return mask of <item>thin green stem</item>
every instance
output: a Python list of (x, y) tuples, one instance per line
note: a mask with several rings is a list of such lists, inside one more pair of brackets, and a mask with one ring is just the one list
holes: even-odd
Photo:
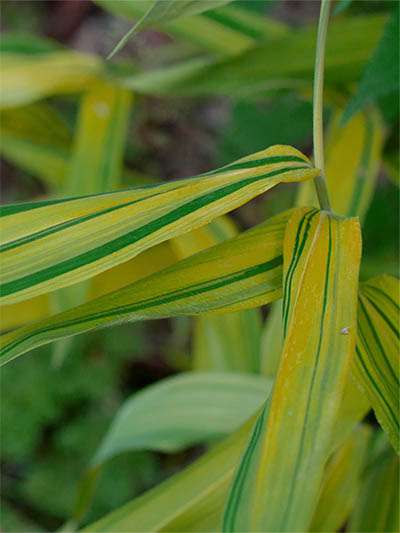
[(313, 132), (314, 160), (316, 167), (321, 170), (321, 173), (314, 181), (321, 209), (331, 211), (326, 182), (324, 176), (325, 168), (324, 161), (323, 124), (323, 101), (324, 79), (324, 70), (325, 56), (326, 40), (330, 8), (330, 0), (321, 0), (320, 14), (318, 28), (314, 77), (313, 102)]

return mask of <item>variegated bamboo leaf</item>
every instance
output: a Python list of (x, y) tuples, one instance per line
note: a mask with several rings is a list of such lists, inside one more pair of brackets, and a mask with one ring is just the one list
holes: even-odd
[(215, 218), (243, 204), (281, 182), (301, 181), (316, 176), (319, 172), (311, 166), (307, 158), (293, 148), (285, 146), (275, 146), (198, 177), (164, 184), (156, 187), (144, 187), (114, 193), (6, 206), (2, 208), (1, 281), (2, 303), (12, 303), (84, 280), (127, 260), (155, 245), (206, 224)]
[(235, 238), (203, 251), (177, 263), (162, 271), (147, 277), (119, 290), (50, 318), (2, 336), (0, 340), (2, 344), (1, 356), (4, 363), (33, 348), (58, 339), (127, 320), (141, 320), (171, 316), (192, 315), (213, 311), (229, 312), (258, 306), (281, 297), (282, 281), (282, 246), (284, 230), (291, 211), (281, 214)]
[(361, 285), (359, 300), (358, 327), (358, 340), (355, 361), (355, 365), (360, 382), (365, 389), (378, 419), (395, 449), (399, 454), (399, 373), (400, 369), (399, 350), (399, 299), (400, 291), (399, 280), (391, 276), (385, 275), (376, 277)]
[[(336, 111), (328, 132), (325, 173), (327, 181), (332, 209), (337, 213), (344, 216), (358, 216), (363, 219), (370, 205), (374, 191), (381, 161), (384, 136), (383, 123), (378, 111), (372, 108), (365, 112), (361, 112), (355, 115), (346, 125), (342, 125), (342, 111)], [(319, 205), (312, 182), (300, 186), (297, 205)]]
[(264, 409), (258, 420), (236, 474), (225, 513), (224, 531), (306, 531), (310, 524), (329, 451), (331, 437), (348, 374), (350, 361), (354, 351), (356, 336), (356, 303), (361, 245), (359, 225), (356, 219), (341, 219), (324, 212), (298, 210), (287, 224), (284, 246), (283, 329), (285, 338), (282, 357), (274, 386), (268, 413)]
[(354, 429), (348, 438), (331, 458), (325, 470), (323, 483), (316, 508), (309, 531), (322, 533), (339, 531), (349, 516), (359, 492), (362, 480), (362, 472), (367, 452), (367, 447), (371, 432), (370, 428), (365, 425), (361, 425)]

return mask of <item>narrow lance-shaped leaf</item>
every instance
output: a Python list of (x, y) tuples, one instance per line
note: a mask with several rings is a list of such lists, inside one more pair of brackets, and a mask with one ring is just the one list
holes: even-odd
[(166, 269), (103, 297), (0, 337), (2, 345), (1, 356), (4, 363), (33, 348), (58, 339), (127, 320), (139, 320), (172, 316), (193, 315), (218, 310), (225, 312), (254, 307), (275, 300), (281, 296), (282, 282), (282, 244), (284, 231), (290, 212), (286, 212), (230, 240), (187, 258)]
[(188, 372), (163, 380), (140, 391), (125, 401), (115, 418), (92, 462), (93, 467), (123, 451), (137, 449), (149, 449), (167, 452), (174, 452), (189, 446), (228, 435), (236, 430), (256, 412), (271, 389), (271, 381), (263, 377), (243, 374), (217, 373), (194, 373)]
[(378, 420), (387, 434), (395, 450), (399, 453), (399, 373), (400, 369), (399, 350), (399, 320), (400, 314), (399, 301), (400, 289), (399, 280), (391, 276), (385, 275), (375, 277), (361, 285), (359, 300), (358, 327), (358, 338), (355, 362), (357, 375), (369, 398)]
[[(117, 44), (108, 56), (108, 60), (116, 54), (128, 41), (133, 35), (149, 26), (156, 25), (161, 22), (167, 22), (178, 18), (193, 15), (228, 3), (232, 0), (142, 0), (142, 4), (147, 4), (148, 9), (135, 25), (126, 34)], [(134, 2), (138, 0), (125, 0), (128, 2)]]
[[(122, 82), (127, 86), (141, 93), (175, 95), (208, 95), (212, 94), (239, 95), (283, 88), (296, 88), (308, 87), (314, 67), (315, 29), (303, 28), (265, 43), (261, 43), (239, 54), (216, 61), (204, 60), (192, 60), (172, 66), (135, 74)], [(330, 29), (325, 60), (327, 82), (336, 83), (348, 83), (357, 79), (365, 62), (378, 41), (385, 22), (385, 17), (378, 15), (351, 17), (336, 20)]]
[(66, 286), (88, 278), (130, 259), (152, 246), (206, 224), (215, 218), (236, 208), (279, 183), (305, 180), (317, 176), (318, 170), (312, 168), (307, 158), (293, 148), (285, 146), (275, 146), (242, 159), (215, 171), (194, 178), (163, 184), (155, 187), (139, 188), (107, 194), (6, 206), (2, 208), (1, 231), (1, 286), (2, 303), (11, 303)]
[(355, 345), (358, 274), (361, 251), (360, 229), (356, 219), (341, 219), (325, 212), (299, 210), (287, 224), (284, 247), (284, 281), (283, 320), (285, 341), (281, 360), (273, 391), (268, 415), (264, 410), (258, 420), (235, 477), (225, 514), (224, 531), (306, 531), (310, 524), (329, 451), (329, 446)]

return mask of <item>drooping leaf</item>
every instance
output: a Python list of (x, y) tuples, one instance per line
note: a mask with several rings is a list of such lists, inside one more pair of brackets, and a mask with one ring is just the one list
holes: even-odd
[[(164, 23), (175, 19), (192, 15), (229, 3), (232, 0), (142, 0), (142, 4), (147, 5), (147, 10), (134, 26), (129, 30), (108, 55), (108, 59), (114, 56), (128, 41), (133, 35), (147, 27), (155, 25), (161, 22)], [(137, 0), (125, 0), (129, 3), (137, 2)]]
[(298, 210), (288, 223), (285, 235), (284, 249), (283, 328), (285, 341), (281, 360), (274, 386), (268, 413), (264, 410), (259, 418), (242, 459), (232, 486), (224, 518), (224, 531), (306, 531), (311, 521), (326, 462), (328, 458), (331, 435), (337, 418), (339, 403), (343, 393), (356, 340), (356, 315), (358, 276), (361, 248), (359, 224), (356, 219), (339, 219), (325, 212)]
[(399, 531), (399, 479), (400, 475), (399, 460), (390, 445), (382, 435), (378, 435), (369, 447), (369, 454), (363, 477), (363, 485), (347, 528), (349, 532), (356, 533), (362, 532), (381, 533), (393, 533)]
[(324, 479), (316, 508), (309, 531), (316, 532), (338, 531), (346, 521), (357, 497), (362, 481), (361, 476), (366, 456), (368, 443), (371, 431), (366, 425), (359, 425), (351, 434), (330, 460), (325, 470)]
[[(173, 95), (204, 95), (215, 94), (242, 95), (271, 89), (307, 87), (312, 76), (314, 65), (315, 40), (314, 29), (304, 28), (266, 43), (262, 43), (232, 57), (224, 58), (216, 61), (197, 59), (166, 68), (151, 70), (145, 73), (139, 73), (127, 78), (124, 82), (127, 86), (141, 93)], [(369, 57), (378, 40), (386, 18), (378, 15), (374, 16), (337, 19), (330, 29), (325, 62), (327, 83), (348, 83), (357, 79), (365, 62)]]
[(391, 276), (384, 275), (376, 277), (361, 285), (359, 300), (358, 327), (358, 340), (355, 361), (355, 365), (360, 382), (366, 391), (379, 422), (387, 434), (395, 450), (399, 453), (399, 373), (400, 369), (399, 350), (399, 299), (400, 291), (399, 280)]
[(166, 452), (174, 452), (197, 443), (202, 443), (228, 435), (240, 427), (261, 405), (271, 388), (271, 382), (263, 377), (241, 374), (219, 373), (192, 373), (188, 372), (172, 377), (150, 386), (128, 398), (121, 407), (92, 461), (93, 467), (124, 451), (136, 449), (148, 449)]
[(298, 181), (312, 178), (319, 173), (301, 153), (291, 147), (275, 146), (242, 159), (215, 171), (194, 178), (107, 194), (4, 206), (1, 210), (1, 262), (2, 303), (12, 303), (82, 281), (129, 259), (159, 243), (202, 226), (219, 216), (236, 208), (279, 183)]
[(400, 14), (398, 1), (393, 4), (394, 9), (391, 17), (387, 23), (381, 40), (379, 44), (366, 67), (356, 92), (347, 106), (343, 116), (343, 122), (349, 120), (355, 113), (363, 108), (368, 103), (374, 102), (381, 97), (395, 91), (399, 91), (400, 85), (400, 75), (399, 66), (400, 62), (399, 47), (399, 20)]
[(81, 92), (89, 88), (92, 83), (96, 81), (103, 69), (102, 61), (95, 56), (87, 55), (71, 51), (56, 51), (51, 53), (39, 54), (17, 54), (13, 53), (3, 54), (1, 67), (0, 90), (0, 108), (4, 108), (25, 105), (55, 94), (64, 94)]
[(172, 316), (195, 315), (216, 310), (227, 312), (254, 307), (275, 300), (281, 296), (282, 279), (282, 245), (284, 231), (290, 212), (286, 212), (230, 240), (203, 251), (126, 287), (80, 306), (0, 337), (0, 341), (2, 345), (1, 356), (3, 364), (17, 356), (37, 346), (99, 327), (118, 323), (128, 320), (140, 320)]

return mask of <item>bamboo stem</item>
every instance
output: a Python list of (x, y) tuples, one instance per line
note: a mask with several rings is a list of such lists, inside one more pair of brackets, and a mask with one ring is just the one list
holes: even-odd
[(321, 209), (330, 211), (331, 210), (326, 183), (324, 175), (325, 170), (324, 159), (323, 124), (323, 101), (324, 79), (325, 50), (330, 8), (330, 0), (321, 0), (320, 15), (319, 19), (316, 52), (314, 75), (313, 102), (313, 132), (314, 162), (316, 167), (321, 170), (321, 174), (316, 177), (314, 181), (319, 202)]

